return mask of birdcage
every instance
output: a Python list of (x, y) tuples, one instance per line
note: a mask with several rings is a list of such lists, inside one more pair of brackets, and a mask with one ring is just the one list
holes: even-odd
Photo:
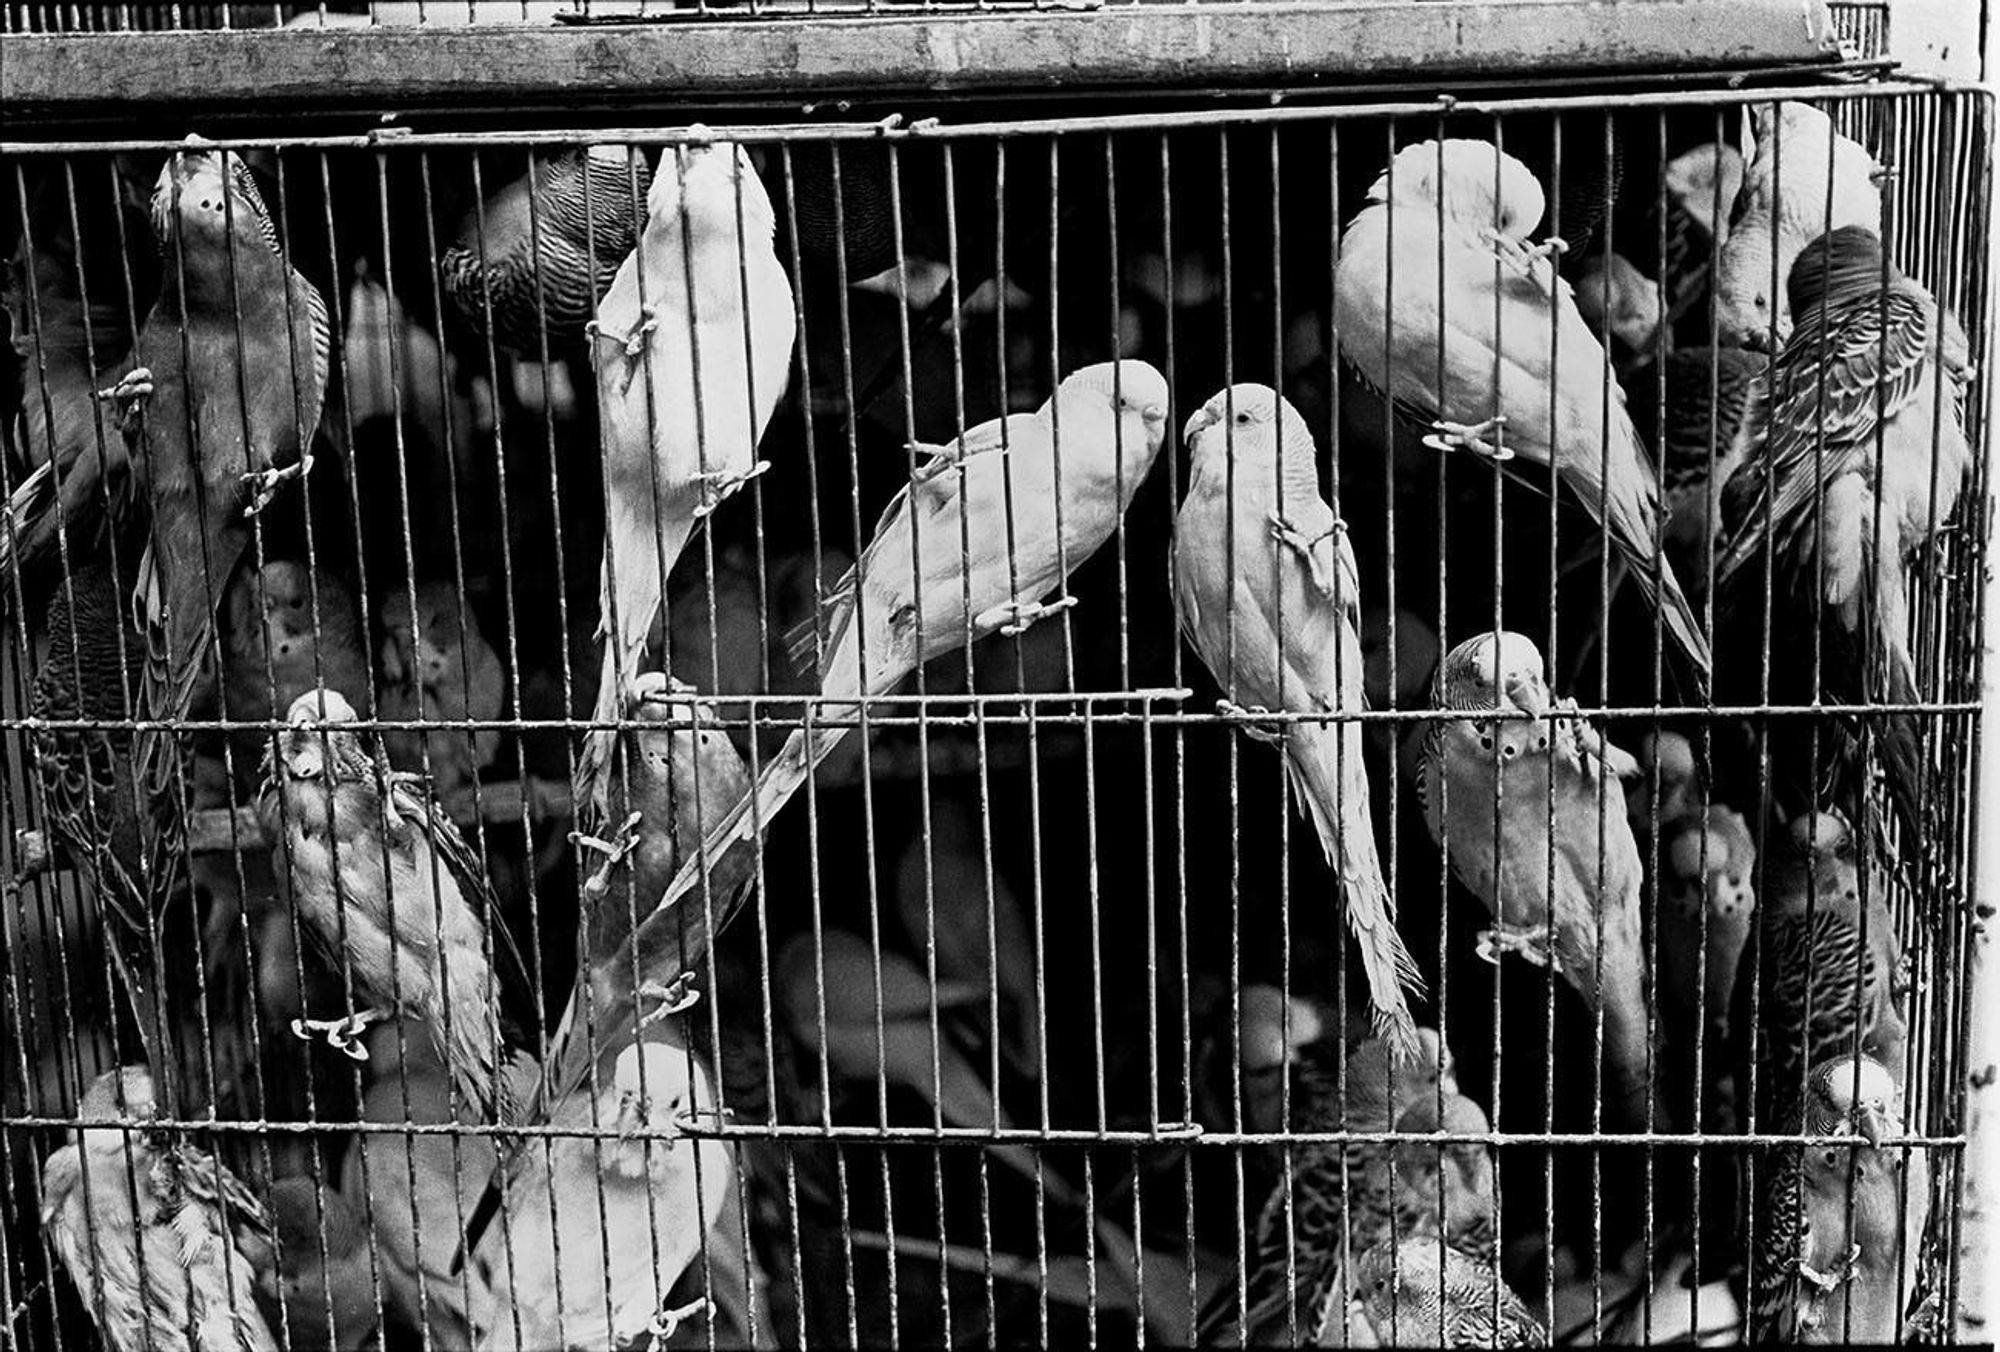
[[(487, 33), (480, 6), (339, 34), (331, 7), (8, 8), (7, 101), (39, 119), (3, 146), (10, 237), (5, 644), (4, 1302), (23, 1347), (86, 1346), (175, 1224), (160, 1343), (216, 1283), (245, 1346), (523, 1347), (1392, 1342), (1953, 1338), (1986, 1310), (1981, 1282), (1982, 876), (1992, 878), (1987, 610), (1993, 102), (1983, 91), (1897, 80), (1785, 6), (1613, 5), (1282, 6), (1139, 6), (933, 16), (934, 3), (788, 20), (726, 16)], [(1734, 259), (1778, 197), (1813, 225)], [(109, 87), (159, 120), (94, 126)], [(1864, 225), (1880, 245), (1860, 261), (1814, 240)], [(1388, 1055), (1399, 1002), (1431, 1038)], [(161, 63), (202, 50), (209, 88)]]

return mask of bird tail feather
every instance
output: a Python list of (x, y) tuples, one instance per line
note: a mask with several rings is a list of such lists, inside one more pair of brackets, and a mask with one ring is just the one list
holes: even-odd
[(38, 552), (43, 532), (42, 522), (56, 498), (54, 461), (44, 463), (23, 479), (10, 496), (6, 518), (0, 522), (0, 582), (11, 576)]
[(1297, 728), (1285, 757), (1292, 786), (1314, 827), (1328, 863), (1340, 873), (1347, 923), (1360, 949), (1368, 985), (1375, 1033), (1388, 1039), (1398, 1054), (1414, 1058), (1418, 1050), (1416, 1029), (1405, 992), (1421, 997), (1423, 986), (1420, 971), (1395, 926), (1393, 901), (1384, 882), (1358, 759), (1359, 744), (1347, 751), (1352, 764), (1346, 793), (1339, 792), (1327, 773), (1332, 767), (1328, 747), (1300, 744), (1305, 728)]

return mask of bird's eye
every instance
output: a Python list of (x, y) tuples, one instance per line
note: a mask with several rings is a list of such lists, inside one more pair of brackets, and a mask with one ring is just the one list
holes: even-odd
[(1838, 1159), (1838, 1151), (1829, 1147), (1824, 1153), (1824, 1162), (1830, 1167), (1837, 1165)]
[(1251, 421), (1251, 416), (1248, 411), (1239, 411), (1234, 418), (1237, 425), (1248, 425)]

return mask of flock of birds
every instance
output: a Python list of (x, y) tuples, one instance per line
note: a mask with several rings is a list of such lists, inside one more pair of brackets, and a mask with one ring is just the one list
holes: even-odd
[[(909, 475), (840, 579), (809, 600), (792, 644), (822, 702), (772, 753), (751, 756), (677, 669), (667, 580), (695, 534), (767, 470), (772, 494), (790, 470), (758, 455), (791, 386), (801, 313), (770, 193), (746, 149), (696, 127), (653, 159), (625, 146), (576, 148), (492, 195), (438, 271), (460, 318), (505, 350), (579, 353), (602, 434), (604, 546), (596, 624), (601, 670), (569, 793), (581, 858), (576, 974), (549, 1033), (537, 998), (546, 959), (509, 928), (488, 859), (459, 829), (500, 738), (503, 665), (448, 580), (388, 589), (375, 651), (339, 584), (261, 550), (261, 518), (310, 479), (337, 335), (320, 291), (295, 268), (247, 160), (194, 137), (166, 157), (148, 204), (165, 280), (121, 370), (89, 372), (116, 424), (102, 437), (91, 409), (31, 409), (0, 553), (17, 618), (32, 570), (57, 568), (33, 698), (35, 760), (50, 833), (89, 887), (139, 1057), (95, 1080), (41, 1174), (43, 1232), (108, 1345), (123, 1349), (367, 1346), (394, 1309), (450, 1346), (624, 1348), (711, 1318), (756, 1327), (706, 1275), (725, 1251), (756, 1265), (736, 1178), (751, 1157), (690, 1126), (716, 1110), (729, 1047), (760, 1033), (715, 1019), (714, 944), (756, 892), (763, 838), (817, 769), (916, 672), (983, 639), (1092, 622), (1066, 583), (1115, 538), (1171, 439), (1169, 379), (1137, 357), (1079, 365), (1039, 404), (910, 448)], [(1720, 1287), (1749, 1339), (1890, 1341), (1936, 1314), (1918, 1252), (1932, 1191), (1904, 1109), (1909, 991), (1875, 786), (1884, 783), (1904, 840), (1923, 840), (1941, 794), (1917, 717), (1825, 721), (1811, 751), (1778, 726), (1746, 752), (1717, 723), (1623, 748), (1568, 696), (1536, 640), (1493, 624), (1436, 654), (1425, 716), (1378, 722), (1381, 635), (1349, 530), (1324, 492), (1313, 424), (1277, 389), (1228, 383), (1178, 429), (1189, 464), (1164, 573), (1179, 631), (1223, 695), (1217, 720), (1275, 749), (1331, 875), (1366, 988), (1367, 1031), (1350, 1043), (1311, 1001), (1246, 987), (1227, 1059), (1254, 1126), (1373, 1137), (1297, 1144), (1257, 1218), (1242, 1282), (1214, 1291), (1197, 1333), (1221, 1343), (1541, 1345), (1562, 1312), (1505, 1279), (1488, 1110), (1461, 1090), (1443, 1037), (1417, 1022), (1424, 972), (1401, 933), (1374, 817), (1385, 730), (1452, 877), (1487, 910), (1481, 954), (1551, 968), (1602, 1029), (1604, 1130), (1800, 1135), (1736, 1155), (1753, 1166), (1634, 1277), (1656, 1321), (1702, 1251), (1684, 1306)], [(1607, 254), (1569, 278), (1536, 174), (1487, 140), (1431, 139), (1398, 149), (1342, 232), (1330, 275), (1340, 356), (1423, 443), (1587, 514), (1606, 596), (1631, 587), (1658, 639), (1642, 656), (1695, 709), (1750, 681), (1750, 704), (1814, 691), (1826, 704), (1898, 705), (1917, 698), (1905, 569), (1932, 551), (1973, 465), (1957, 401), (1973, 376), (1965, 333), (1884, 251), (1878, 166), (1813, 107), (1757, 108), (1747, 155), (1717, 144), (1687, 158), (1695, 302)], [(362, 1131), (335, 1187), (315, 1170), (256, 1191), (184, 1129), (203, 1088), (173, 1047), (191, 876), (190, 812), (248, 789), (284, 893), (295, 971), (334, 973), (331, 1009), (292, 1021), (296, 1036), (371, 1064), (364, 1123), (495, 1124), (498, 1133)], [(944, 916), (994, 888), (925, 864), (933, 969), (834, 927), (785, 944), (764, 989), (805, 1056), (920, 1093), (948, 1126), (1002, 1123), (991, 1077), (936, 1045), (937, 1019), (995, 1011), (994, 1061), (1041, 1062), (1020, 915), (994, 905), (968, 937)], [(1670, 353), (1657, 451), (1633, 424), (1612, 360), (1643, 358), (1671, 308), (1712, 304), (1719, 346)], [(1085, 1202), (1022, 1146), (989, 1149), (1063, 1207)], [(193, 756), (191, 722), (220, 707), (234, 720), (225, 757)], [(1769, 667), (1748, 674), (1713, 656), (1770, 631)], [(945, 853), (982, 854), (976, 814), (939, 824)], [(1097, 1252), (1128, 1268), (1134, 1237), (1100, 1211)], [(1728, 767), (1746, 753), (1770, 764), (1768, 801)]]

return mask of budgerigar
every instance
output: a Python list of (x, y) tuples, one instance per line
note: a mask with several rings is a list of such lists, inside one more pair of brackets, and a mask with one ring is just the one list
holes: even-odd
[(527, 1055), (536, 1011), (528, 978), (478, 857), (415, 776), (388, 770), (348, 725), (357, 719), (352, 706), (337, 692), (313, 689), (295, 699), (273, 752), (267, 750), (258, 815), (288, 877), (302, 927), (338, 970), (351, 975), (355, 998), (372, 1006), (329, 1021), (304, 1021), (300, 1032), (322, 1031), (335, 1046), (358, 1053), (355, 1035), (368, 1024), (405, 1010), (422, 1022), (464, 1098), (484, 1116), (502, 1115), (510, 1095), (510, 1062)]
[(1543, 1347), (1549, 1344), (1547, 1331), (1489, 1263), (1483, 1263), (1430, 1236), (1411, 1235), (1377, 1242), (1356, 1259), (1356, 1283), (1362, 1307), (1379, 1345), (1387, 1347)]
[[(305, 476), (326, 383), (332, 330), (318, 290), (284, 260), (275, 223), (244, 160), (190, 136), (185, 147), (169, 156), (154, 189), (151, 219), (165, 269), (158, 299), (139, 335), (134, 368), (109, 394), (119, 406), (133, 473), (151, 510), (151, 531), (134, 599), (148, 629), (149, 659), (141, 716), (173, 723), (186, 718), (210, 655), (218, 606), (235, 567), (251, 543), (253, 518), (287, 481)], [(178, 757), (178, 732), (169, 727), (138, 734), (145, 781), (151, 792), (166, 792)]]
[[(1159, 453), (1170, 395), (1164, 377), (1148, 363), (1129, 360), (1088, 366), (1070, 374), (1040, 411), (981, 424), (945, 445), (923, 447), (932, 457), (885, 509), (857, 565), (841, 579), (823, 605), (824, 642), (818, 645), (822, 695), (839, 700), (888, 694), (924, 662), (994, 633), (1016, 633), (1075, 602), (1056, 595), (1067, 578), (1110, 538)], [(684, 864), (660, 905), (669, 909), (697, 887), (702, 869), (713, 869), (729, 850), (749, 847), (823, 759), (840, 745), (859, 709), (835, 702), (821, 705), (816, 716), (830, 724), (796, 731), (761, 773), (754, 793), (712, 834), (699, 859)]]
[(71, 1278), (105, 1342), (115, 1352), (278, 1352), (256, 1291), (273, 1263), (269, 1220), (259, 1199), (213, 1156), (150, 1122), (161, 1114), (150, 1073), (141, 1066), (129, 1066), (100, 1075), (85, 1094), (77, 1111), (83, 1120), (125, 1119), (133, 1126), (86, 1126), (47, 1159), (42, 1172), (42, 1231)]
[(1755, 105), (1750, 111), (1750, 158), (1717, 265), (1714, 287), (1718, 336), (1725, 345), (1773, 347), (1786, 341), (1798, 308), (1785, 291), (1796, 261), (1808, 244), (1829, 231), (1851, 225), (1879, 234), (1882, 214), (1877, 161), (1863, 146), (1836, 131), (1827, 113), (1803, 102)]
[[(144, 792), (134, 774), (133, 733), (123, 729), (59, 729), (41, 726), (33, 734), (35, 765), (50, 833), (91, 886), (107, 947), (149, 1061), (167, 1068), (162, 1037), (172, 1038), (161, 1018), (162, 972), (155, 968), (154, 943), (167, 944), (166, 913), (182, 872), (184, 828), (177, 800)], [(56, 590), (46, 619), (50, 645), (35, 681), (30, 708), (39, 719), (122, 722), (134, 716), (144, 665), (144, 638), (130, 622), (126, 593), (108, 563), (81, 566)]]
[[(1172, 588), (1181, 629), (1230, 699), (1230, 711), (1355, 715), (1364, 705), (1358, 576), (1344, 525), (1319, 494), (1314, 442), (1301, 414), (1267, 386), (1239, 384), (1214, 396), (1190, 419), (1182, 435), (1193, 455), (1189, 486), (1176, 520)], [(1421, 994), (1421, 976), (1396, 927), (1393, 901), (1383, 875), (1374, 832), (1360, 724), (1298, 721), (1254, 731), (1282, 748), (1295, 798), (1315, 829), (1327, 862), (1337, 872), (1348, 926), (1360, 948), (1376, 1029), (1410, 1050), (1416, 1031), (1404, 990)]]
[[(1257, 1223), (1244, 1300), (1245, 1345), (1266, 1345), (1313, 1337), (1330, 1314), (1331, 1337), (1340, 1342), (1343, 1314), (1354, 1291), (1347, 1261), (1393, 1231), (1398, 1213), (1426, 1194), (1421, 1155), (1413, 1145), (1404, 1152), (1374, 1142), (1304, 1144), (1291, 1149), (1289, 1196), (1283, 1180), (1266, 1201)], [(1414, 1104), (1457, 1093), (1447, 1050), (1433, 1029), (1418, 1028), (1414, 1058), (1397, 1053), (1383, 1037), (1368, 1037), (1344, 1055), (1337, 1042), (1324, 1039), (1301, 1049), (1294, 1073), (1292, 1104), (1294, 1131), (1388, 1132)], [(1235, 1332), (1240, 1314), (1233, 1290), (1212, 1306), (1205, 1320), (1204, 1343)], [(1391, 1161), (1412, 1164), (1411, 1176), (1392, 1187)]]
[(585, 1133), (527, 1140), (510, 1165), (504, 1204), (471, 1256), (476, 1274), (469, 1313), (478, 1352), (531, 1352), (560, 1347), (623, 1347), (650, 1330), (658, 1345), (704, 1306), (673, 1305), (668, 1294), (698, 1254), (736, 1182), (729, 1148), (721, 1140), (693, 1140), (679, 1133), (682, 1113), (715, 1111), (718, 1099), (703, 1062), (690, 1056), (671, 1022), (657, 1025), (636, 1041), (627, 1039), (605, 1072), (562, 1097), (547, 1116), (548, 1126)]
[[(294, 560), (273, 560), (258, 569), (244, 568), (231, 583), (224, 599), (222, 695), (229, 720), (261, 724), (282, 719), (300, 694), (322, 685), (343, 695), (358, 708), (366, 709), (370, 694), (368, 648), (362, 617), (348, 588), (329, 572)], [(233, 730), (229, 740), (236, 782), (249, 789), (256, 785), (261, 762), (271, 743), (272, 734), (265, 726)]]
[(1728, 806), (1710, 805), (1705, 814), (1684, 818), (1662, 839), (1657, 947), (1664, 1018), (1691, 1046), (1696, 1029), (1706, 1024), (1711, 1056), (1725, 1047), (1739, 962), (1754, 919), (1757, 852), (1754, 837), (1742, 816)]
[(1701, 144), (1671, 159), (1662, 170), (1663, 195), (1658, 209), (1664, 216), (1665, 244), (1662, 269), (1668, 300), (1667, 316), (1670, 323), (1693, 310), (1710, 292), (1713, 267), (1729, 233), (1729, 220), (1744, 178), (1744, 162), (1739, 150), (1720, 141)]
[[(1552, 958), (1557, 970), (1586, 1003), (1603, 1014), (1610, 1118), (1636, 1130), (1644, 1127), (1649, 1055), (1641, 926), (1642, 861), (1627, 816), (1621, 779), (1637, 774), (1637, 763), (1574, 713), (1574, 704), (1552, 700), (1539, 647), (1521, 634), (1488, 632), (1466, 640), (1448, 653), (1437, 674), (1433, 705), (1462, 716), (1430, 723), (1419, 778), (1427, 823), (1456, 876), (1493, 914), (1495, 925), (1481, 937), (1481, 952), (1493, 961), (1510, 952), (1539, 963)], [(1496, 721), (1494, 713), (1529, 715), (1531, 720)]]
[[(1748, 448), (1724, 492), (1733, 531), (1718, 566), (1718, 590), (1737, 622), (1748, 631), (1762, 612), (1767, 558), (1772, 575), (1770, 698), (1850, 703), (1915, 703), (1921, 699), (1908, 643), (1909, 610), (1903, 569), (1930, 547), (1954, 512), (1974, 459), (1957, 404), (1971, 373), (1966, 335), (1931, 295), (1883, 257), (1881, 241), (1866, 229), (1844, 227), (1804, 248), (1792, 269), (1790, 291), (1797, 326), (1754, 395), (1741, 432)], [(1892, 799), (1910, 845), (1926, 840), (1921, 718), (1899, 716), (1871, 722)], [(1861, 754), (1859, 730), (1815, 721), (1821, 782), (1795, 789), (1794, 811), (1833, 800), (1857, 819), (1874, 760)], [(1799, 754), (1773, 750), (1773, 760), (1804, 767), (1813, 757), (1800, 736), (1787, 741)], [(1752, 680), (1760, 669), (1754, 639), (1741, 676)], [(1932, 811), (1945, 787), (1929, 785)]]
[[(506, 699), (505, 674), (501, 659), (481, 629), (476, 613), (451, 580), (433, 578), (416, 583), (413, 611), (410, 587), (392, 583), (381, 605), (380, 621), (383, 637), (377, 653), (382, 682), (379, 705), (383, 720), (473, 721), (490, 722), (500, 719)], [(501, 735), (497, 728), (472, 731), (452, 730), (429, 733), (386, 731), (382, 740), (391, 761), (400, 770), (428, 772), (435, 794), (458, 816), (470, 815), (472, 784), (499, 753)]]
[[(619, 269), (590, 327), (604, 451), (606, 527), (598, 633), (606, 646), (593, 718), (607, 724), (617, 720), (660, 611), (666, 580), (697, 524), (762, 469), (757, 446), (789, 382), (797, 321), (790, 281), (775, 252), (773, 208), (745, 150), (732, 142), (669, 147), (648, 192), (648, 214), (638, 247)], [(617, 734), (607, 727), (588, 734), (574, 777), (577, 820), (583, 830), (594, 831), (608, 813), (608, 767)]]
[[(1407, 1200), (1399, 1210), (1398, 1223), (1407, 1233), (1442, 1233), (1452, 1248), (1485, 1262), (1497, 1253), (1495, 1188), (1496, 1168), (1491, 1147), (1483, 1142), (1460, 1141), (1441, 1145), (1413, 1144), (1398, 1148), (1398, 1184)], [(1420, 1096), (1400, 1115), (1395, 1128), (1400, 1133), (1442, 1132), (1454, 1135), (1482, 1135), (1491, 1131), (1491, 1122), (1481, 1105), (1464, 1094), (1447, 1089), (1441, 1108), (1437, 1096)]]
[(1663, 839), (1686, 818), (1699, 812), (1702, 806), (1702, 783), (1693, 743), (1684, 733), (1669, 729), (1649, 730), (1639, 738), (1635, 758), (1639, 772), (1627, 783), (1627, 814), (1636, 840), (1647, 843), (1657, 827)]
[(1658, 483), (1599, 345), (1548, 255), (1554, 242), (1530, 248), (1525, 242), (1545, 213), (1544, 188), (1524, 165), (1486, 141), (1428, 141), (1401, 149), (1342, 236), (1335, 280), (1335, 315), (1343, 353), (1364, 378), (1435, 433), (1429, 441), (1441, 449), (1461, 449), (1501, 462), (1517, 456), (1553, 469), (1592, 518), (1601, 522), (1698, 677), (1705, 682), (1710, 666), (1709, 644), (1668, 563), (1654, 568), (1655, 537), (1662, 515)]
[(1653, 360), (1656, 334), (1665, 312), (1659, 285), (1622, 254), (1592, 252), (1578, 266), (1573, 287), (1579, 313), (1599, 339), (1615, 339), (1628, 357), (1640, 364)]
[(1664, 544), (1677, 572), (1698, 597), (1708, 593), (1711, 576), (1722, 560), (1718, 542), (1725, 535), (1721, 493), (1744, 453), (1737, 439), (1757, 381), (1768, 365), (1765, 356), (1742, 349), (1697, 347), (1677, 350), (1667, 358), (1664, 412), (1658, 447), (1667, 514)]
[[(1901, 948), (1890, 906), (1888, 873), (1857, 833), (1836, 813), (1799, 816), (1785, 837), (1771, 842), (1752, 942), (1739, 962), (1732, 1021), (1740, 1053), (1754, 1053), (1756, 1127), (1778, 1121), (1787, 1102), (1795, 1101), (1814, 1070), (1860, 1052), (1886, 1066), (1899, 1088), (1904, 1081), (1908, 1030), (1902, 992)], [(1741, 1063), (1737, 1074), (1746, 1082), (1752, 1066)], [(1755, 990), (1755, 1027), (1750, 1025)]]
[(1783, 1145), (1756, 1151), (1757, 1183), (1749, 1243), (1751, 1273), (1746, 1332), (1750, 1343), (1890, 1344), (1903, 1337), (1903, 1315), (1917, 1289), (1916, 1263), (1929, 1197), (1926, 1148), (1906, 1151), (1883, 1142), (1905, 1128), (1902, 1093), (1887, 1067), (1866, 1056), (1844, 1056), (1817, 1067), (1780, 1122), (1759, 1129), (1849, 1139), (1844, 1143)]
[(601, 144), (533, 155), (529, 171), (493, 190), (462, 222), (456, 240), (438, 260), (444, 293), (476, 334), (491, 331), (496, 345), (534, 362), (546, 351), (557, 358), (583, 344), (585, 328), (637, 242), (652, 176), (642, 155), (625, 145)]
[[(354, 1205), (328, 1182), (317, 1184), (310, 1177), (289, 1177), (271, 1184), (266, 1200), (279, 1244), (275, 1275), (282, 1290), (283, 1322), (291, 1352), (356, 1352), (375, 1343), (380, 1322), (368, 1227)], [(275, 1289), (266, 1299), (274, 1309), (280, 1305)]]

